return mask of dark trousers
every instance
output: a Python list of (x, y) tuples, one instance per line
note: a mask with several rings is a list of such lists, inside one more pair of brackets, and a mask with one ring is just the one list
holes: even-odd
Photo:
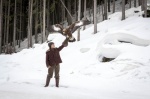
[(60, 65), (59, 64), (57, 65), (51, 66), (48, 70), (48, 75), (51, 79), (53, 76), (53, 72), (55, 72), (55, 78), (58, 79), (59, 79), (59, 78)]

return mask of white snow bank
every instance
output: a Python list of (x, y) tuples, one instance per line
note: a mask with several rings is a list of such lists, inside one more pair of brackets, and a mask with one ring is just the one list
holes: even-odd
[[(123, 32), (125, 33), (119, 32), (121, 33), (116, 32), (118, 33), (107, 34), (99, 43), (97, 49), (99, 52), (100, 57), (101, 55), (108, 58), (115, 58), (121, 54), (122, 53), (133, 51), (134, 51), (136, 47), (137, 45), (137, 47), (138, 49), (138, 46), (143, 46), (141, 47), (149, 46), (150, 44), (150, 40), (147, 40), (139, 38), (133, 35), (130, 34), (132, 33), (125, 32), (127, 33)], [(129, 47), (132, 46), (132, 45), (135, 47)], [(124, 46), (128, 46), (128, 47), (124, 47)], [(126, 42), (128, 43), (125, 43)], [(135, 46), (134, 45), (136, 45), (136, 46)]]

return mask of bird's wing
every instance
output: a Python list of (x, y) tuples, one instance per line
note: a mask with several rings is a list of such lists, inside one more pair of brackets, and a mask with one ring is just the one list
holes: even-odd
[(72, 33), (73, 33), (79, 28), (82, 26), (87, 25), (91, 23), (89, 20), (85, 19), (85, 20), (78, 21), (70, 25), (69, 28), (71, 32)]
[(63, 26), (59, 24), (54, 24), (56, 25), (52, 25), (48, 26), (47, 30), (52, 33), (61, 33), (62, 35), (63, 31)]

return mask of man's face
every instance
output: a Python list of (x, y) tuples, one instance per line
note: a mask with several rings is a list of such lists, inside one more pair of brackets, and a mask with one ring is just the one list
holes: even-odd
[(51, 48), (55, 48), (55, 44), (53, 44), (52, 43)]

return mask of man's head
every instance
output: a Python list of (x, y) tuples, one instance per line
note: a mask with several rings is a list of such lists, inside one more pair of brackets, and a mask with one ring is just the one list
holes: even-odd
[(55, 44), (53, 42), (49, 42), (51, 43), (48, 43), (49, 48), (51, 49), (55, 48)]

